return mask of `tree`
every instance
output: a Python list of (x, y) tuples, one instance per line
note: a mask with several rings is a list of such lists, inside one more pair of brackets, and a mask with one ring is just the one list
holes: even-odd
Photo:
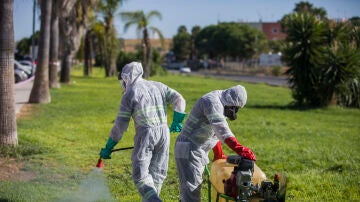
[(129, 27), (134, 26), (136, 26), (136, 29), (138, 33), (142, 33), (142, 45), (143, 57), (144, 73), (144, 77), (147, 78), (150, 76), (151, 70), (151, 46), (149, 34), (149, 30), (158, 35), (162, 43), (163, 43), (164, 39), (163, 35), (159, 29), (150, 25), (151, 20), (156, 17), (157, 18), (161, 20), (162, 16), (158, 11), (154, 10), (146, 14), (142, 11), (128, 12), (121, 12), (120, 15), (125, 23), (124, 30), (127, 31)]
[(349, 20), (349, 21), (351, 24), (351, 25), (359, 27), (360, 25), (360, 17), (358, 16), (353, 16), (355, 17), (351, 17)]
[(62, 11), (59, 21), (60, 33), (60, 37), (62, 41), (61, 46), (61, 63), (60, 82), (66, 84), (70, 83), (70, 73), (73, 59), (81, 44), (81, 39), (83, 35), (87, 17), (86, 18), (88, 9), (84, 8), (87, 4), (91, 4), (92, 1), (84, 0), (69, 0), (65, 1), (59, 1), (62, 2), (60, 11)]
[(49, 61), (49, 87), (52, 88), (60, 88), (60, 85), (58, 81), (58, 70), (60, 66), (59, 55), (59, 51), (58, 53), (59, 47), (59, 9), (61, 5), (60, 1), (58, 0), (53, 0), (51, 18), (50, 46)]
[(34, 44), (37, 45), (38, 45), (39, 33), (39, 31), (36, 31), (30, 38), (26, 37), (22, 39), (21, 40), (16, 42), (16, 55), (20, 56), (19, 57), (14, 59), (22, 60), (24, 55), (29, 55), (30, 53), (30, 49), (32, 45), (32, 38), (34, 38)]
[(85, 35), (84, 44), (84, 76), (88, 76), (92, 75), (93, 64), (92, 63), (93, 59), (92, 54), (93, 48), (93, 44), (92, 37), (93, 39), (93, 34), (92, 30), (87, 30)]
[(308, 2), (301, 1), (301, 2), (295, 4), (295, 8), (293, 9), (293, 13), (288, 14), (284, 15), (280, 21), (282, 28), (282, 30), (285, 30), (286, 28), (284, 25), (285, 21), (294, 13), (296, 13), (300, 14), (305, 13), (309, 15), (315, 16), (317, 19), (322, 20), (326, 20), (327, 18), (327, 12), (323, 8), (319, 8), (312, 6), (314, 5)]
[(96, 58), (96, 65), (98, 65), (100, 66), (104, 64), (105, 56), (106, 55), (105, 50), (105, 28), (104, 23), (100, 21), (96, 21), (93, 26), (92, 25), (91, 31), (94, 35), (94, 49), (96, 53), (95, 60)]
[(191, 31), (191, 52), (190, 57), (193, 61), (194, 60), (198, 58), (198, 51), (195, 44), (196, 44), (196, 38), (200, 31), (201, 31), (201, 27), (199, 26), (194, 26)]
[(29, 54), (29, 52), (31, 45), (31, 39), (27, 37), (26, 37), (22, 39), (16, 43), (16, 47), (17, 53), (18, 54), (22, 56), (27, 55), (25, 54)]
[(4, 0), (0, 5), (0, 55), (1, 53), (0, 62), (0, 145), (3, 146), (7, 145), (14, 146), (18, 144), (17, 131), (15, 108), (14, 87), (14, 36), (13, 13), (13, 0)]
[(242, 60), (251, 58), (256, 52), (256, 44), (265, 39), (264, 35), (260, 31), (243, 24), (235, 23), (221, 23), (217, 25), (211, 25), (204, 28), (197, 34), (196, 42), (196, 46), (201, 53), (207, 55), (211, 58), (221, 58), (229, 56)]
[(104, 55), (103, 60), (105, 64), (105, 70), (106, 76), (112, 76), (116, 74), (116, 60), (119, 49), (118, 47), (119, 45), (116, 35), (116, 30), (114, 27), (114, 16), (116, 11), (117, 11), (119, 4), (123, 4), (123, 0), (101, 0), (99, 3), (99, 10), (102, 14), (104, 19), (104, 34), (102, 37), (103, 43), (104, 43), (102, 52), (103, 51)]
[[(96, 21), (95, 13), (94, 10), (89, 10), (88, 15), (88, 19), (85, 27), (86, 31), (84, 39), (84, 74), (85, 76), (89, 76), (92, 75), (93, 65), (93, 49), (94, 33), (93, 28)], [(95, 1), (93, 6), (89, 5), (90, 6), (92, 7), (98, 4)]]
[(52, 8), (52, 1), (41, 1), (41, 19), (40, 32), (39, 45), (38, 58), (37, 69), (35, 75), (34, 83), (30, 94), (29, 103), (47, 103), (51, 102), (51, 98), (49, 88), (49, 74), (48, 69), (49, 53), (50, 31), (51, 12)]
[[(321, 69), (321, 93), (326, 94), (322, 97), (330, 98), (334, 104), (336, 103), (343, 106), (360, 108), (360, 86), (359, 82), (360, 76), (360, 53), (356, 33), (358, 29), (350, 23), (344, 22), (329, 22), (329, 30), (327, 34), (329, 45), (325, 53), (326, 60), (325, 64)], [(354, 33), (349, 35), (348, 33)]]
[(295, 7), (293, 11), (299, 13), (308, 13), (315, 16), (319, 19), (323, 20), (327, 18), (327, 11), (322, 8), (317, 8), (313, 6), (314, 5), (308, 2), (301, 1), (295, 5)]
[(182, 26), (179, 27), (178, 30), (177, 34), (173, 37), (173, 47), (172, 49), (174, 54), (177, 61), (183, 61), (188, 59), (191, 54), (192, 49), (191, 48), (191, 36), (187, 31), (186, 27), (182, 25)]
[(283, 60), (288, 64), (289, 68), (286, 73), (289, 77), (289, 81), (291, 85), (292, 93), (298, 105), (323, 106), (324, 104), (321, 99), (317, 89), (319, 81), (319, 67), (325, 63), (324, 55), (325, 51), (324, 46), (327, 42), (325, 35), (327, 30), (323, 22), (319, 20), (313, 15), (306, 13), (302, 13), (300, 14), (296, 13), (289, 16), (288, 17), (285, 22), (287, 38), (286, 39), (287, 44), (283, 56)]
[(288, 64), (289, 68), (287, 72), (291, 86), (294, 98), (300, 106), (321, 107), (328, 106), (330, 103), (353, 107), (360, 107), (360, 84), (359, 86), (360, 68), (359, 38), (358, 27), (353, 25), (352, 21), (348, 22), (337, 22), (326, 19), (325, 15), (315, 14), (318, 13), (327, 13), (325, 12), (315, 12), (311, 5), (303, 4), (297, 8), (295, 13), (287, 15), (283, 18), (282, 23), (287, 34), (286, 43), (286, 48), (284, 49), (283, 60)]

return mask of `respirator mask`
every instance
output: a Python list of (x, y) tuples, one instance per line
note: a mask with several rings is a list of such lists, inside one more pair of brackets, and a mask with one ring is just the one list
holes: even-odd
[(236, 119), (237, 117), (236, 113), (238, 112), (239, 108), (240, 107), (234, 106), (224, 106), (224, 115), (230, 119), (232, 121)]

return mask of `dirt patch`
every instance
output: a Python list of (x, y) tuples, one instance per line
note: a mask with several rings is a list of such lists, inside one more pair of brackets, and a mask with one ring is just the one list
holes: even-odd
[[(24, 169), (24, 163), (14, 158), (6, 158), (0, 157), (0, 181), (29, 181), (36, 178), (37, 177), (35, 173), (35, 172), (27, 170)], [(27, 119), (31, 118), (31, 115), (34, 109), (33, 110), (34, 107), (30, 104), (23, 104), (19, 113), (16, 114), (16, 119), (21, 118)]]
[(31, 104), (27, 103), (25, 104), (23, 104), (20, 110), (16, 115), (16, 119), (17, 119), (21, 117), (23, 119), (30, 119), (35, 107)]
[(29, 181), (36, 178), (36, 174), (32, 171), (28, 171), (23, 169), (24, 167), (24, 163), (22, 162), (18, 162), (16, 159), (12, 158), (0, 158), (0, 181)]

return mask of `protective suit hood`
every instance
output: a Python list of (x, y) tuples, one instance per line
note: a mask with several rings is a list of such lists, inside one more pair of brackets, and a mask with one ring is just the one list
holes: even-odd
[(245, 106), (247, 99), (247, 93), (244, 87), (240, 85), (236, 85), (238, 86), (235, 86), (225, 90), (221, 93), (221, 97), (220, 99), (224, 107), (225, 106), (237, 106), (241, 108), (242, 108)]
[(125, 91), (131, 87), (135, 82), (142, 79), (143, 72), (143, 68), (141, 63), (137, 62), (131, 62), (123, 67), (121, 74), (121, 78), (125, 83)]

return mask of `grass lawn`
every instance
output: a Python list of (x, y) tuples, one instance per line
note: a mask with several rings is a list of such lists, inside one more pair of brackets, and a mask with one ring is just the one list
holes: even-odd
[[(299, 110), (288, 107), (293, 100), (289, 89), (258, 84), (240, 83), (247, 88), (248, 102), (244, 109), (240, 110), (237, 120), (228, 123), (240, 142), (253, 150), (257, 157), (257, 164), (270, 178), (277, 172), (284, 172), (288, 178), (287, 201), (360, 201), (360, 110), (335, 107), (330, 107), (323, 109)], [(100, 149), (105, 145), (119, 106), (122, 93), (119, 83), (115, 78), (104, 78), (104, 72), (95, 72), (96, 76), (87, 78), (82, 76), (81, 69), (72, 72), (71, 84), (51, 90), (51, 104), (30, 105), (30, 112), (17, 119), (19, 146), (14, 149), (1, 148), (1, 157), (14, 158), (19, 162), (23, 162), (22, 171), (32, 172), (37, 176), (29, 180), (0, 180), (0, 201), (66, 201), (71, 201), (71, 196), (75, 195), (94, 170)], [(103, 188), (96, 185), (103, 182), (109, 190), (114, 201), (140, 201), (139, 195), (131, 179), (131, 150), (113, 152), (111, 160), (104, 160), (103, 180), (89, 181), (93, 188)], [(228, 88), (239, 83), (236, 82), (196, 76), (167, 74), (169, 75), (152, 77), (151, 80), (160, 81), (179, 91), (187, 101), (186, 112), (189, 113), (196, 100), (209, 91)], [(161, 196), (164, 201), (178, 201), (178, 187), (173, 149), (177, 134), (171, 134), (170, 157), (168, 176), (162, 189)], [(134, 125), (131, 121), (129, 128), (116, 148), (133, 146)], [(207, 187), (205, 183), (202, 191), (203, 201), (207, 201)], [(225, 154), (235, 154), (224, 145)], [(169, 107), (169, 122), (172, 116), (172, 111)], [(109, 201), (109, 198), (103, 197), (100, 201)], [(212, 158), (211, 151), (208, 157)]]

